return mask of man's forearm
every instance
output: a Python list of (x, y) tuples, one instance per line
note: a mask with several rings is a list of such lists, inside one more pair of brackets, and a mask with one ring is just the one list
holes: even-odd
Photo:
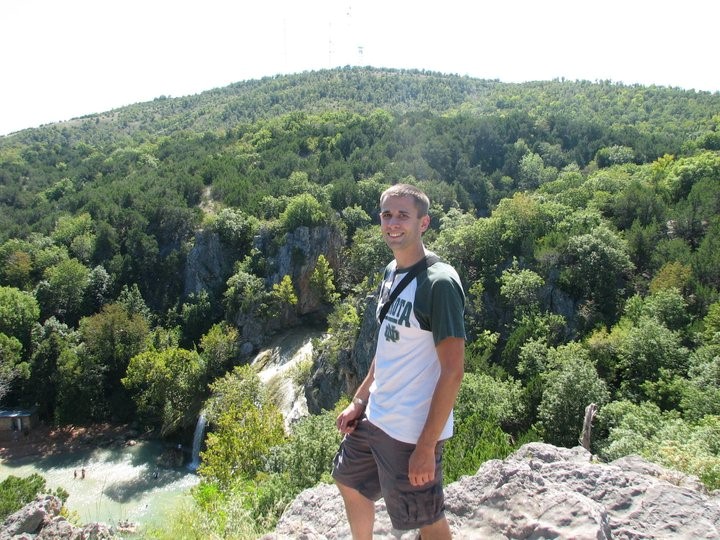
[(373, 358), (368, 373), (354, 394), (354, 398), (359, 398), (367, 403), (370, 393), (370, 388), (374, 380), (375, 362), (375, 358)]
[(441, 367), (441, 373), (435, 388), (427, 418), (420, 436), (417, 442), (417, 446), (425, 446), (434, 448), (441, 434), (454, 405), (462, 382), (464, 370), (464, 340), (460, 338), (446, 338), (437, 346)]

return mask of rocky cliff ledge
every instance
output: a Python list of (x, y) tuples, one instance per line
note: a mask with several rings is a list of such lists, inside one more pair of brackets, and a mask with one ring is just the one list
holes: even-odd
[(7, 518), (0, 528), (0, 540), (119, 540), (123, 537), (117, 532), (103, 524), (95, 523), (79, 527), (75, 526), (59, 513), (63, 504), (59, 498), (49, 495), (39, 495), (35, 500)]
[[(446, 513), (456, 539), (490, 540), (527, 539), (720, 539), (720, 492), (708, 493), (696, 479), (663, 468), (636, 457), (627, 457), (608, 464), (595, 462), (591, 454), (581, 447), (566, 449), (540, 443), (530, 443), (503, 461), (497, 460), (486, 462), (474, 476), (465, 477), (446, 487)], [(334, 485), (321, 485), (300, 494), (283, 515), (274, 533), (265, 536), (262, 540), (285, 540), (302, 538), (306, 540), (347, 539), (350, 535), (342, 503)], [(416, 539), (417, 531), (401, 532), (393, 530), (381, 499), (376, 505), (377, 514), (374, 539)]]

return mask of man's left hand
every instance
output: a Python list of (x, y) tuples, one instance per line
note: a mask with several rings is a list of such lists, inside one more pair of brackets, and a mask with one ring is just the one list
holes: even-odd
[(436, 467), (435, 455), (435, 451), (434, 447), (424, 446), (423, 447), (417, 446), (411, 455), (409, 461), (409, 466), (408, 475), (411, 486), (422, 486), (434, 480)]

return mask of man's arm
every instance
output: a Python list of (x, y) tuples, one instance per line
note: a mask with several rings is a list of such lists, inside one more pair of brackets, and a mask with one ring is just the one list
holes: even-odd
[(436, 345), (441, 371), (436, 387), (433, 393), (431, 404), (425, 424), (409, 462), (409, 479), (411, 484), (417, 486), (425, 484), (433, 480), (435, 473), (435, 451), (436, 445), (454, 405), (463, 378), (464, 368), (464, 357), (465, 339), (449, 336)]
[[(367, 375), (355, 393), (352, 401), (340, 414), (336, 420), (336, 425), (339, 431), (344, 434), (351, 433), (355, 428), (357, 419), (363, 414), (369, 398), (371, 385), (374, 382), (375, 358), (373, 358)], [(357, 400), (363, 401), (361, 405)]]

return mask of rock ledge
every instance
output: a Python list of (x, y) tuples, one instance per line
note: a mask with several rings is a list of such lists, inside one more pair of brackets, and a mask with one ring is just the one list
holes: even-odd
[[(506, 459), (487, 461), (475, 475), (464, 477), (446, 487), (446, 513), (456, 539), (504, 540), (509, 539), (689, 539), (720, 539), (720, 494), (707, 492), (697, 479), (660, 467), (633, 455), (608, 464), (595, 462), (591, 454), (581, 447), (568, 449), (540, 443), (532, 443), (524, 446)], [(335, 486), (325, 484), (302, 492), (283, 514), (274, 533), (263, 536), (263, 540), (325, 540), (350, 538), (350, 533), (341, 499)], [(417, 537), (417, 531), (400, 532), (392, 529), (383, 501), (376, 503), (375, 539), (411, 540)]]

